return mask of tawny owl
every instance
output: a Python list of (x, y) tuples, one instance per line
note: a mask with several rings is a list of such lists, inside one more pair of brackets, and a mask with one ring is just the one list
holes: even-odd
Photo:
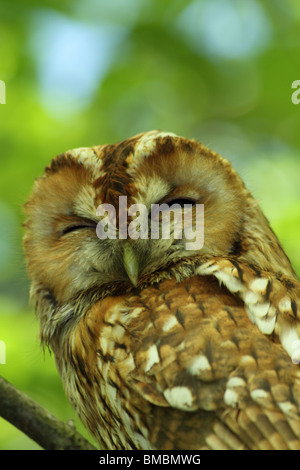
[[(300, 449), (300, 372), (298, 365), (300, 354), (300, 283), (288, 259), (258, 205), (228, 161), (199, 143), (170, 133), (150, 131), (116, 144), (74, 149), (54, 158), (41, 178), (37, 178), (31, 197), (26, 206), (24, 246), (31, 285), (31, 296), (40, 321), (41, 340), (53, 350), (66, 394), (85, 425), (103, 448), (118, 449)], [(178, 214), (188, 215), (189, 230), (178, 232), (178, 219), (184, 227), (185, 218), (177, 218)], [(199, 234), (199, 245), (191, 243), (191, 232), (195, 240)], [(167, 224), (170, 232), (162, 233)], [(155, 221), (157, 232), (151, 230)]]

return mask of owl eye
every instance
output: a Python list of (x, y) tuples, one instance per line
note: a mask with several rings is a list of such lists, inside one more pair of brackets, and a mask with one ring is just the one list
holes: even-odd
[(66, 235), (67, 234), (81, 229), (94, 228), (96, 227), (96, 224), (94, 222), (90, 221), (91, 222), (87, 222), (77, 223), (71, 224), (66, 227), (62, 230), (62, 235)]
[(196, 200), (191, 198), (190, 198), (186, 197), (188, 198), (174, 198), (164, 201), (164, 203), (168, 205), (170, 207), (175, 204), (177, 204), (181, 206), (183, 209), (185, 204), (194, 205), (196, 204)]

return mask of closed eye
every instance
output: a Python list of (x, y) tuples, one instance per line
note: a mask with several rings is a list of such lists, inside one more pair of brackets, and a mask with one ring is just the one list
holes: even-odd
[(186, 198), (182, 197), (184, 198), (173, 198), (162, 202), (170, 207), (176, 204), (184, 208), (184, 206), (188, 204), (190, 205), (194, 205), (196, 204), (196, 200), (191, 198)]
[(91, 221), (81, 221), (83, 222), (73, 223), (72, 225), (72, 223), (67, 226), (62, 230), (61, 234), (64, 235), (68, 234), (75, 231), (83, 229), (89, 229), (91, 228), (96, 229), (96, 223), (95, 223)]

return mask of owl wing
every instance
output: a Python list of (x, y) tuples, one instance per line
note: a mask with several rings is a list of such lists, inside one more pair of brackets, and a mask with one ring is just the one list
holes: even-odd
[(225, 285), (230, 292), (240, 297), (243, 301), (249, 317), (254, 324), (256, 324), (262, 333), (269, 335), (273, 333), (279, 337), (280, 341), (294, 362), (300, 362), (300, 283), (297, 279), (278, 273), (270, 272), (261, 270), (254, 266), (244, 262), (226, 258), (215, 258), (199, 267), (197, 272), (201, 275), (212, 275)]
[(211, 276), (198, 276), (177, 284), (173, 281), (164, 281), (156, 287), (150, 287), (127, 299), (124, 314), (133, 319), (126, 324), (127, 338), (125, 346), (130, 352), (134, 366), (129, 374), (123, 374), (122, 361), (115, 365), (119, 373), (134, 392), (153, 407), (144, 418), (150, 430), (150, 441), (157, 449), (245, 449), (300, 449), (300, 423), (299, 416), (300, 390), (299, 371), (281, 345), (264, 335), (248, 318), (242, 301), (231, 294)]

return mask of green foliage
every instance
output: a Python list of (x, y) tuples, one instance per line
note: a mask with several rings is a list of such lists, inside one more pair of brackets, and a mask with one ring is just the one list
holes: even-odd
[[(1, 147), (0, 202), (0, 340), (5, 341), (7, 349), (7, 364), (0, 366), (1, 374), (62, 419), (75, 418), (65, 398), (51, 356), (44, 357), (37, 340), (37, 325), (28, 303), (28, 287), (21, 246), (23, 214), (22, 208), (36, 176), (40, 175), (53, 156), (71, 148), (114, 142), (148, 129), (161, 129), (198, 139), (230, 160), (258, 199), (294, 265), (300, 275), (300, 192), (299, 125), (300, 107), (291, 103), (292, 81), (299, 79), (300, 52), (299, 37), (300, 9), (297, 0), (278, 2), (218, 0), (174, 1), (148, 0), (144, 2), (114, 0), (99, 2), (88, 0), (84, 2), (27, 0), (26, 4), (18, 0), (0, 3), (0, 79), (6, 83), (6, 104), (0, 104), (0, 143)], [(37, 447), (6, 423), (0, 420), (0, 448), (35, 448)]]
[[(73, 420), (77, 430), (87, 438), (90, 438), (65, 397), (60, 380), (56, 371), (53, 358), (47, 349), (43, 354), (38, 339), (38, 324), (31, 310), (21, 309), (19, 303), (7, 298), (0, 298), (1, 338), (5, 345), (5, 364), (0, 364), (0, 374), (25, 393), (42, 405), (50, 412), (64, 421)], [(40, 447), (0, 417), (0, 449), (36, 449)]]

